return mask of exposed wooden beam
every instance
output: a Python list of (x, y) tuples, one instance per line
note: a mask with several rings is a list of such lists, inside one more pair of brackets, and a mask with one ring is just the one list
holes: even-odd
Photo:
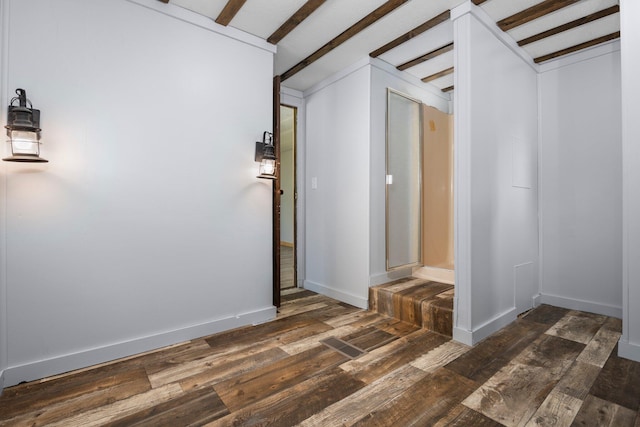
[[(441, 90), (446, 93), (446, 92), (450, 92), (454, 90), (454, 86), (452, 85), (453, 86), (446, 87), (442, 89)], [(480, 0), (483, 1), (485, 0)]]
[(272, 44), (276, 44), (281, 40), (325, 2), (327, 0), (309, 0), (301, 7), (268, 38), (267, 41)]
[(503, 31), (507, 31), (560, 9), (579, 1), (581, 0), (546, 0), (542, 2), (515, 14), (501, 20), (497, 24)]
[(374, 23), (408, 1), (409, 0), (389, 0), (382, 5), (353, 25), (330, 41), (281, 75), (281, 80), (283, 81), (291, 77), (314, 62)]
[(166, 4), (169, 3), (169, 0), (158, 0)]
[(452, 42), (446, 45), (421, 56), (411, 60), (396, 67), (398, 70), (402, 71), (438, 56), (454, 49), (454, 42)]
[(479, 5), (483, 3), (488, 0), (472, 0), (472, 3), (476, 5)]
[(225, 6), (216, 19), (215, 22), (221, 25), (227, 26), (239, 11), (244, 4), (245, 4), (246, 0), (229, 0)]
[(518, 42), (518, 46), (523, 46), (540, 40), (571, 29), (616, 13), (619, 12), (619, 5), (615, 5), (610, 7), (562, 25), (524, 39)]
[(450, 19), (450, 11), (446, 9), (446, 11), (404, 34), (374, 51), (370, 53), (370, 57), (376, 57), (392, 49), (426, 31)]
[(439, 78), (450, 74), (454, 72), (454, 67), (453, 67), (446, 69), (437, 73), (435, 73), (429, 76), (422, 78), (421, 81), (425, 83), (432, 81)]
[(547, 55), (541, 56), (534, 59), (534, 63), (539, 63), (543, 62), (574, 52), (590, 47), (612, 40), (620, 38), (620, 31), (618, 31), (580, 44), (555, 52), (551, 53)]

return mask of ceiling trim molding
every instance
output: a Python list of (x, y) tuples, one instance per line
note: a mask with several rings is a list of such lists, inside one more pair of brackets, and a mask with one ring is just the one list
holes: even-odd
[(309, 0), (301, 7), (289, 18), (272, 34), (267, 39), (268, 42), (275, 45), (285, 37), (314, 12), (323, 4), (324, 4), (326, 0)]
[(417, 27), (402, 35), (370, 53), (369, 56), (373, 57), (377, 57), (390, 50), (429, 30), (440, 24), (449, 20), (450, 16), (450, 10), (446, 10), (446, 11), (429, 20)]
[(517, 45), (517, 42), (505, 32), (500, 29), (492, 19), (482, 8), (471, 3), (467, 2), (453, 9), (452, 10), (452, 22), (468, 14), (472, 15), (500, 41), (515, 54), (531, 67), (534, 71), (539, 72), (539, 67), (525, 50)]
[(572, 46), (552, 53), (535, 58), (534, 60), (536, 63), (540, 63), (564, 56), (568, 54), (576, 52), (581, 51), (590, 47), (599, 45), (612, 40), (616, 40), (620, 38), (620, 31), (618, 31), (613, 33)]
[(540, 74), (550, 71), (593, 59), (602, 56), (621, 51), (621, 39), (616, 39), (611, 41), (564, 56), (539, 65), (540, 70)]
[(256, 47), (271, 53), (275, 54), (277, 50), (275, 46), (258, 37), (232, 27), (225, 27), (215, 23), (212, 19), (170, 3), (166, 4), (156, 0), (125, 0), (134, 4), (182, 21), (186, 23), (194, 25), (203, 29), (209, 31), (225, 36), (240, 42)]
[(281, 76), (283, 82), (308, 66), (371, 25), (407, 2), (409, 0), (388, 0), (383, 4), (324, 45), (313, 53), (285, 72)]

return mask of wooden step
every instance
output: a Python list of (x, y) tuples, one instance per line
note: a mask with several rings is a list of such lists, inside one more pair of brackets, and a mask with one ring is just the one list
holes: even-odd
[(369, 288), (369, 310), (448, 336), (452, 336), (454, 285), (442, 283), (411, 277)]

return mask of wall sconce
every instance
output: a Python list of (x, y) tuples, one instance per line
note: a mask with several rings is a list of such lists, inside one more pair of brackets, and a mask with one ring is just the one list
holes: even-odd
[[(8, 110), (7, 124), (5, 127), (7, 130), (8, 142), (11, 144), (12, 156), (2, 159), (5, 161), (22, 162), (48, 162), (48, 160), (40, 157), (40, 110), (33, 109), (31, 103), (26, 97), (26, 91), (23, 89), (16, 89), (17, 97), (12, 98)], [(18, 105), (13, 104), (18, 100)]]
[(273, 134), (266, 131), (263, 134), (263, 142), (258, 141), (256, 142), (255, 161), (260, 163), (259, 173), (258, 178), (269, 179), (276, 179), (276, 163), (275, 148), (273, 144)]

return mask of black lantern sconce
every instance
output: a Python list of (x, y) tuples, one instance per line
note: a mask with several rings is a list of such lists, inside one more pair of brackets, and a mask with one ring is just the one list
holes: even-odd
[[(40, 157), (40, 110), (33, 109), (31, 103), (26, 97), (26, 91), (23, 89), (16, 89), (17, 97), (12, 98), (8, 110), (7, 124), (5, 127), (7, 130), (8, 142), (11, 144), (12, 156), (2, 159), (5, 161), (20, 162), (48, 162), (48, 160)], [(17, 100), (19, 105), (14, 105)]]
[(258, 141), (256, 142), (255, 161), (260, 163), (259, 173), (258, 178), (269, 179), (276, 179), (276, 163), (275, 148), (273, 144), (273, 134), (266, 131), (263, 134), (263, 142)]

